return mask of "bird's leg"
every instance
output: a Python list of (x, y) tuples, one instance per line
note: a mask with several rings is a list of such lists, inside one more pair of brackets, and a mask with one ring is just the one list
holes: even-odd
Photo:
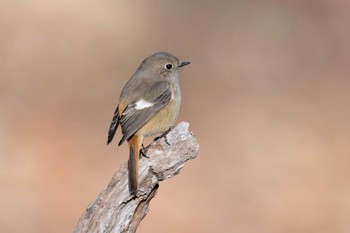
[(148, 147), (144, 147), (143, 143), (142, 145), (142, 149), (140, 151), (140, 156), (142, 156), (149, 159), (151, 157), (147, 156), (146, 152), (148, 149)]
[(160, 140), (159, 139), (164, 137), (164, 140), (166, 143), (167, 144), (170, 146), (170, 143), (168, 141), (166, 135), (167, 137), (167, 135), (174, 127), (173, 126), (171, 127), (162, 134), (154, 139), (154, 141)]
[[(165, 142), (170, 146), (170, 144), (167, 139), (167, 134), (174, 128), (173, 126), (171, 127), (162, 134), (159, 136), (153, 139), (155, 140), (152, 141), (156, 141), (159, 140), (159, 139), (164, 137)], [(146, 154), (150, 145), (149, 144), (146, 148), (142, 143), (142, 149), (140, 151), (140, 157), (142, 156), (146, 158), (150, 158), (150, 157), (146, 155), (148, 154)]]

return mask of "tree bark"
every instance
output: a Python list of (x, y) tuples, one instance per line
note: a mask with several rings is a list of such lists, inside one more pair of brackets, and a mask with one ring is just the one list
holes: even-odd
[(139, 189), (136, 196), (130, 195), (128, 187), (128, 168), (127, 163), (124, 163), (112, 178), (106, 189), (100, 193), (96, 199), (90, 204), (80, 219), (74, 231), (75, 233), (88, 232), (105, 233), (116, 232), (131, 233), (136, 232), (137, 227), (148, 211), (150, 201), (155, 197), (160, 181), (177, 175), (184, 166), (185, 162), (196, 157), (198, 153), (199, 147), (195, 137), (189, 130), (189, 123), (182, 122), (166, 135), (166, 141), (164, 137), (152, 143), (146, 150), (146, 155), (148, 158), (143, 157), (139, 162)]

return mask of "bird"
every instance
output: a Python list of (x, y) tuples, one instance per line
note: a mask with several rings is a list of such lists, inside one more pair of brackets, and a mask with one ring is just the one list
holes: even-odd
[(181, 68), (189, 64), (189, 61), (181, 61), (173, 55), (167, 52), (156, 52), (143, 60), (136, 71), (131, 77), (125, 85), (119, 97), (119, 102), (114, 113), (109, 129), (108, 134), (107, 145), (112, 141), (119, 125), (121, 127), (122, 137), (118, 144), (118, 147), (127, 140), (129, 147), (128, 174), (129, 186), (129, 191), (131, 195), (136, 195), (138, 190), (138, 163), (143, 144), (144, 137), (154, 136), (154, 135), (167, 133), (173, 126), (179, 113), (181, 101), (181, 94), (179, 82), (179, 75)]

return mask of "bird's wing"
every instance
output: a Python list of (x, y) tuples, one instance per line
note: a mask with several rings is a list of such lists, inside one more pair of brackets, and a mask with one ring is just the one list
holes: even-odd
[(119, 105), (118, 105), (114, 113), (112, 121), (109, 128), (108, 134), (107, 145), (112, 141), (117, 130), (119, 123)]
[(140, 129), (159, 111), (168, 104), (171, 99), (172, 95), (170, 88), (169, 82), (165, 81), (161, 81), (156, 83), (153, 85), (147, 86), (143, 86), (142, 91), (142, 95), (140, 95), (134, 100), (129, 103), (126, 107), (122, 114), (119, 113), (120, 116), (119, 123), (121, 125), (123, 136), (119, 143), (120, 146), (124, 141), (128, 139), (136, 132)]

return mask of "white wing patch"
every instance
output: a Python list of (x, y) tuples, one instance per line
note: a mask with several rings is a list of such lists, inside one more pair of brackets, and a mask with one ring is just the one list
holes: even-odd
[(136, 104), (135, 108), (136, 110), (140, 110), (146, 108), (148, 108), (154, 105), (155, 104), (150, 102), (143, 100), (145, 99), (141, 99), (134, 104)]

